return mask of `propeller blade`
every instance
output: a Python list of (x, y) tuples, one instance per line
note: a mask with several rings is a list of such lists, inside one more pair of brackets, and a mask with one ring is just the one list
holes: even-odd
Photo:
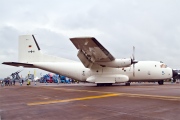
[(133, 60), (135, 60), (135, 47), (133, 45)]
[(135, 78), (135, 64), (133, 64), (133, 75)]
[(133, 46), (133, 52), (131, 60), (131, 64), (133, 64), (133, 75), (135, 78), (135, 64), (139, 62), (135, 60), (135, 46)]

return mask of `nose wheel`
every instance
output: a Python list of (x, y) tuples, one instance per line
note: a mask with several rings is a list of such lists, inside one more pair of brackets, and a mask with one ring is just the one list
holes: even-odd
[(163, 85), (164, 84), (164, 80), (162, 80), (158, 81), (159, 86), (160, 85)]

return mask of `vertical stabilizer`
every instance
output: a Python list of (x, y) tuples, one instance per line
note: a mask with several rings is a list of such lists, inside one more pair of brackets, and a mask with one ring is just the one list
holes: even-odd
[(21, 35), (23, 36), (19, 36), (19, 62), (26, 62), (24, 63), (31, 62), (37, 62), (39, 61), (41, 56), (42, 56), (40, 50), (40, 48), (34, 36), (35, 35)]
[(70, 60), (63, 58), (53, 56), (49, 55), (42, 54), (40, 50), (40, 48), (34, 36), (35, 35), (23, 35), (19, 36), (19, 62), (23, 63), (40, 62), (75, 62), (77, 61)]

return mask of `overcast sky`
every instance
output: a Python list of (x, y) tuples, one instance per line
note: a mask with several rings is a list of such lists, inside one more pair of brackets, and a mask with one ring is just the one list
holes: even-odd
[[(38, 42), (43, 53), (75, 60), (80, 61), (77, 57), (77, 51), (69, 39), (71, 37), (93, 36), (116, 58), (126, 58), (132, 56), (132, 50), (134, 45), (136, 48), (135, 56), (138, 61), (143, 60), (162, 61), (172, 68), (180, 68), (180, 1), (178, 0), (0, 0), (0, 62), (13, 62), (18, 61), (18, 36), (26, 34), (34, 34)], [(23, 68), (9, 66), (0, 64), (0, 78), (6, 77), (12, 73)], [(21, 74), (25, 77), (30, 70), (33, 74), (33, 69), (25, 68)], [(42, 71), (36, 69), (38, 76)]]

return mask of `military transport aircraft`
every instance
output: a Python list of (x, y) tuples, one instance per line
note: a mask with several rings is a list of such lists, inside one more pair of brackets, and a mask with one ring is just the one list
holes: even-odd
[(78, 50), (77, 55), (81, 62), (79, 62), (63, 58), (46, 55), (41, 53), (40, 48), (34, 36), (35, 35), (23, 35), (19, 37), (19, 62), (3, 62), (2, 64), (14, 66), (21, 66), (29, 68), (37, 68), (49, 71), (55, 73), (59, 74), (64, 75), (73, 79), (81, 81), (85, 81), (95, 83), (99, 86), (106, 85), (111, 85), (114, 83), (125, 83), (126, 85), (130, 85), (130, 82), (141, 81), (157, 81), (161, 85), (163, 84), (163, 80), (172, 78), (178, 74), (162, 62), (156, 61), (136, 61), (133, 54), (133, 58), (117, 59), (111, 55), (109, 51), (102, 46), (94, 37), (86, 37), (70, 38), (71, 41), (75, 46)]

